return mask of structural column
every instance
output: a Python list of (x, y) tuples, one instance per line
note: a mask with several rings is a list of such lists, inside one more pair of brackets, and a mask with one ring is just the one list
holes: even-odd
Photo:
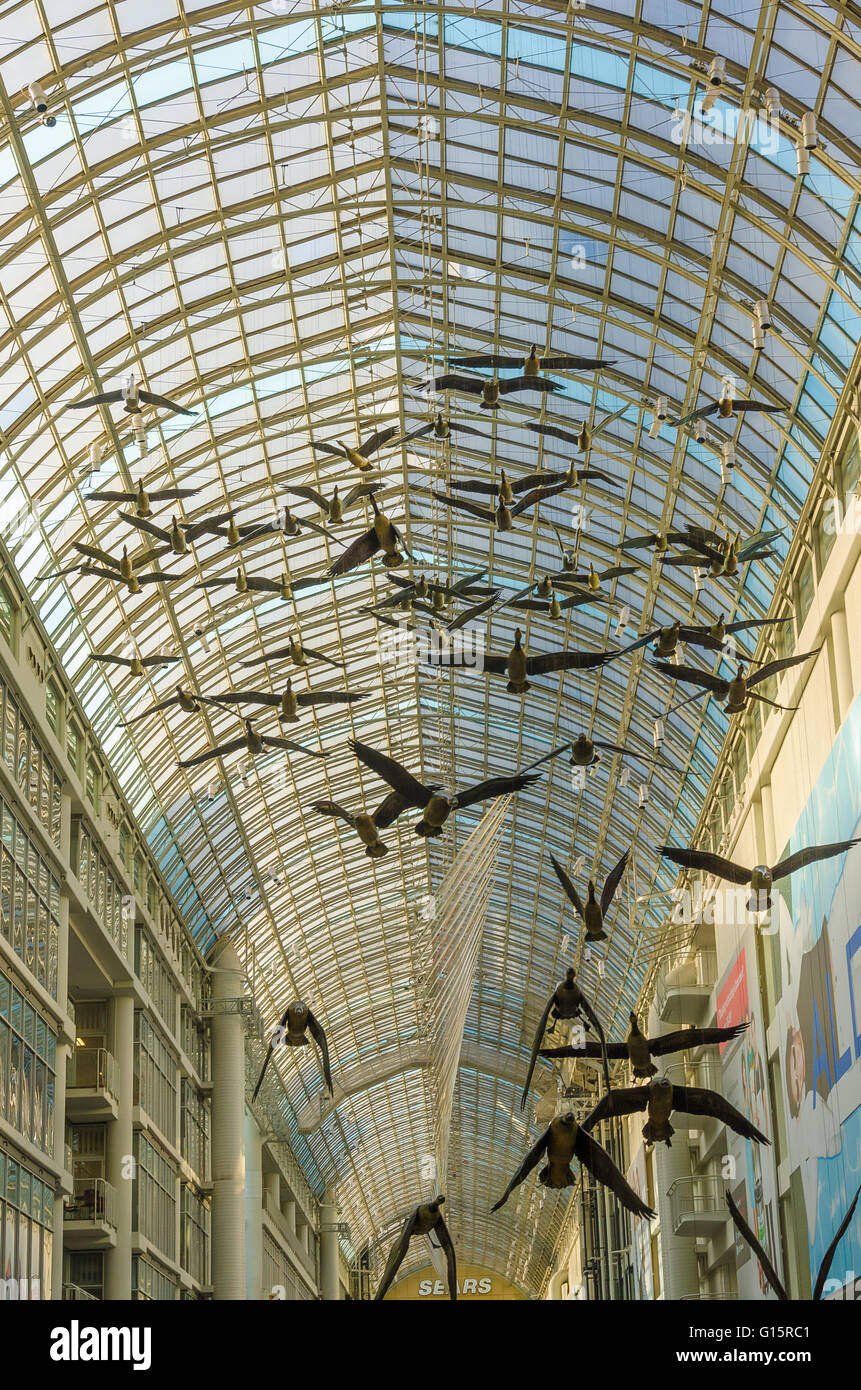
[[(669, 1301), (697, 1297), (699, 1293), (699, 1281), (695, 1237), (678, 1236), (673, 1232), (671, 1186), (678, 1180), (691, 1180), (692, 1171), (686, 1131), (678, 1124), (670, 1148), (663, 1143), (656, 1144), (653, 1150), (655, 1201), (660, 1221), (661, 1270), (662, 1278), (662, 1300)], [(656, 1010), (652, 1009), (649, 1016), (649, 1035), (653, 1036), (662, 1030)]]
[(332, 1189), (327, 1189), (319, 1207), (320, 1233), (320, 1284), (323, 1301), (337, 1301), (340, 1297), (340, 1260), (337, 1227), (337, 1209)]
[(104, 1288), (106, 1301), (127, 1301), (131, 1299), (132, 1285), (131, 1239), (134, 1184), (137, 1180), (134, 1160), (133, 1127), (134, 1047), (134, 997), (129, 993), (115, 995), (112, 1051), (118, 1067), (118, 1117), (108, 1125), (107, 1138), (106, 1177), (114, 1192), (114, 1221), (116, 1229), (116, 1246), (106, 1251)]
[(213, 959), (212, 994), (212, 1163), (213, 1185), (211, 1233), (213, 1295), (215, 1300), (246, 1300), (245, 1190), (245, 1057), (243, 1020), (237, 1001), (242, 997), (242, 974), (239, 960), (231, 943), (223, 940)]
[(262, 1207), (263, 1199), (262, 1147), (262, 1137), (251, 1115), (246, 1113), (245, 1130), (245, 1168), (246, 1172), (245, 1193), (246, 1198), (245, 1213), (246, 1297), (250, 1302), (261, 1299), (263, 1285)]
[(840, 721), (845, 719), (853, 702), (854, 690), (846, 614), (845, 609), (839, 609), (831, 616), (831, 631)]
[(280, 1173), (276, 1170), (271, 1170), (263, 1173), (263, 1185), (264, 1197), (269, 1199), (276, 1211), (280, 1212), (281, 1208), (280, 1193)]

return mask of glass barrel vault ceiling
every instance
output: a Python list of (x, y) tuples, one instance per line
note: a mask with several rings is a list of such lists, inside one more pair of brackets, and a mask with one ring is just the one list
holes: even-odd
[[(381, 568), (365, 568), (282, 601), (196, 587), (246, 564), (249, 575), (316, 576), (367, 523), (360, 505), (331, 540), (309, 531), (231, 552), (213, 536), (176, 564), (183, 579), (132, 598), (110, 581), (77, 573), (37, 584), (37, 576), (73, 563), (75, 540), (115, 551), (140, 539), (92, 490), (134, 481), (195, 487), (186, 517), (237, 507), (241, 522), (272, 515), (294, 485), (352, 485), (345, 463), (310, 449), (308, 439), (352, 441), (387, 423), (417, 427), (441, 407), (484, 432), (453, 444), (419, 439), (380, 456), (387, 512), (404, 530), (419, 572), (458, 576), (483, 568), (508, 590), (559, 566), (555, 525), (573, 545), (572, 489), (498, 533), (433, 499), (447, 477), (568, 465), (564, 447), (527, 429), (541, 418), (564, 426), (626, 407), (590, 455), (619, 484), (589, 483), (578, 555), (598, 569), (616, 561), (621, 538), (689, 522), (748, 532), (780, 527), (775, 556), (695, 592), (690, 571), (640, 566), (610, 586), (610, 601), (523, 622), (530, 650), (612, 644), (625, 605), (631, 634), (663, 621), (765, 614), (858, 338), (861, 276), (858, 199), (861, 20), (839, 5), (632, 2), (574, 10), (563, 4), (214, 4), (0, 3), (0, 413), (3, 516), (35, 515), (11, 540), (14, 558), (201, 945), (229, 932), (253, 974), (267, 1024), (296, 996), (321, 1010), (338, 1071), (358, 1085), (317, 1127), (299, 1124), (320, 1089), (314, 1056), (281, 1065), (298, 1153), (316, 1189), (333, 1184), (356, 1249), (382, 1246), (414, 1200), (431, 1120), (422, 1068), (410, 1060), (421, 1026), (414, 957), (415, 915), (454, 852), (455, 836), (421, 842), (406, 816), (385, 836), (394, 852), (372, 864), (348, 829), (308, 812), (313, 799), (375, 804), (383, 790), (345, 746), (352, 733), (432, 780), (461, 785), (529, 763), (581, 730), (650, 752), (654, 719), (667, 718), (662, 759), (634, 760), (627, 788), (612, 757), (576, 792), (565, 757), (512, 803), (498, 864), (455, 1099), (447, 1211), (462, 1258), (488, 1263), (537, 1293), (571, 1200), (526, 1184), (495, 1218), (486, 1213), (538, 1129), (516, 1109), (532, 1035), (547, 995), (572, 955), (606, 1022), (624, 1021), (648, 969), (659, 911), (633, 899), (672, 882), (653, 846), (693, 833), (727, 723), (712, 701), (667, 716), (672, 694), (637, 654), (594, 674), (538, 678), (524, 703), (491, 677), (384, 668), (367, 604), (392, 592)], [(183, 682), (210, 694), (240, 684), (242, 663), (291, 633), (348, 665), (348, 688), (370, 694), (350, 712), (304, 713), (297, 737), (329, 758), (262, 756), (244, 776), (243, 756), (184, 772), (176, 763), (236, 734), (235, 713), (165, 714), (117, 727)], [(479, 412), (472, 397), (431, 398), (421, 384), (454, 353), (524, 350), (538, 348), (615, 359), (600, 375), (564, 373), (557, 397), (510, 396), (498, 412)], [(636, 861), (616, 910), (604, 964), (583, 958), (580, 933), (562, 903), (547, 851), (604, 873), (629, 845)], [(666, 425), (649, 435), (654, 397), (667, 395), (671, 415), (718, 396), (728, 375), (743, 396), (785, 405), (786, 414), (711, 422), (706, 443)], [(678, 136), (703, 94), (703, 71), (715, 53), (727, 58), (727, 82), (706, 123), (732, 133), (740, 110), (760, 110), (766, 87), (780, 90), (780, 121), (734, 140)], [(68, 404), (129, 375), (196, 412), (194, 418), (149, 413), (143, 446), (119, 410), (68, 411)], [(141, 681), (88, 660), (90, 652), (130, 651), (182, 657)], [(799, 180), (792, 124), (813, 110), (822, 142)], [(344, 688), (341, 674), (318, 662), (295, 676), (298, 689)], [(516, 622), (505, 607), (488, 624), (488, 648), (507, 651)], [(773, 324), (761, 354), (751, 347), (754, 302), (769, 301)], [(25, 92), (34, 79), (49, 90), (56, 126), (42, 126)], [(253, 684), (281, 689), (288, 667), (255, 669)], [(722, 482), (720, 444), (734, 440), (738, 467)], [(457, 814), (460, 846), (481, 809)]]

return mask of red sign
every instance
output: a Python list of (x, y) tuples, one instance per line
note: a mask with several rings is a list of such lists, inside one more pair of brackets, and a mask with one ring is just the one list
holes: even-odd
[[(749, 1007), (745, 953), (742, 947), (717, 997), (716, 1006), (717, 1027), (731, 1027), (746, 1020), (749, 1015)], [(721, 1043), (718, 1050), (722, 1054), (728, 1043)]]

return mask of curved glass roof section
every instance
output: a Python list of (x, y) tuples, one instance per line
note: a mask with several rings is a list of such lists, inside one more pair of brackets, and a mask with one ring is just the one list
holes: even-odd
[[(493, 1219), (485, 1211), (539, 1131), (515, 1109), (532, 1035), (549, 992), (572, 957), (608, 1026), (626, 1018), (649, 966), (661, 909), (637, 899), (672, 882), (653, 846), (693, 833), (727, 723), (712, 701), (667, 714), (675, 696), (638, 653), (596, 672), (537, 678), (524, 702), (494, 676), (384, 666), (369, 603), (392, 596), (383, 568), (367, 567), (281, 599), (198, 586), (246, 567), (249, 576), (316, 577), (368, 523), (362, 503), (329, 538), (310, 529), (233, 549), (211, 534), (168, 567), (182, 578), (131, 597), (110, 580), (78, 573), (38, 580), (75, 562), (74, 542), (134, 552), (146, 541), (92, 492), (132, 485), (193, 487), (181, 514), (192, 521), (232, 506), (243, 524), (286, 505), (319, 520), (288, 488), (351, 486), (347, 464), (308, 445), (427, 423), (438, 409), (480, 431), (449, 442), (423, 437), (379, 456), (386, 512), (404, 532), (418, 572), (459, 579), (480, 569), (510, 594), (559, 565), (559, 536), (598, 571), (618, 562), (623, 539), (689, 523), (745, 534), (777, 529), (771, 555), (696, 590), (690, 569), (662, 569), (647, 549), (627, 553), (637, 568), (560, 621), (503, 607), (487, 623), (488, 650), (506, 652), (519, 621), (529, 650), (603, 647), (663, 622), (765, 615), (858, 339), (861, 292), (859, 194), (859, 26), (840, 6), (623, 0), (615, 6), (324, 3), (91, 5), (0, 2), (0, 498), (17, 564), (201, 946), (230, 932), (253, 977), (267, 1024), (297, 995), (319, 1009), (349, 1094), (315, 1125), (320, 1080), (313, 1055), (281, 1064), (286, 1118), (312, 1184), (333, 1184), (357, 1249), (373, 1242), (375, 1260), (413, 1202), (430, 1130), (415, 957), (416, 913), (482, 812), (468, 809), (440, 842), (418, 840), (406, 816), (387, 833), (390, 855), (371, 863), (347, 828), (308, 812), (316, 798), (376, 805), (384, 790), (345, 745), (355, 735), (449, 788), (525, 766), (582, 730), (633, 750), (604, 760), (576, 790), (563, 757), (513, 802), (499, 857), (455, 1098), (447, 1208), (459, 1250), (538, 1292), (572, 1198), (523, 1187)], [(237, 734), (235, 711), (159, 712), (127, 729), (117, 726), (185, 684), (210, 695), (240, 684), (248, 662), (293, 633), (347, 667), (346, 689), (369, 692), (359, 705), (304, 712), (295, 736), (328, 759), (274, 753), (184, 770), (177, 763)], [(438, 502), (450, 479), (566, 467), (572, 454), (532, 424), (572, 427), (619, 411), (589, 455), (608, 476), (544, 502), (504, 533)], [(456, 391), (438, 399), (423, 386), (455, 354), (528, 351), (611, 358), (601, 373), (554, 373), (564, 388), (555, 396), (511, 395), (492, 413)], [(546, 851), (603, 875), (629, 845), (635, 850), (603, 957), (584, 958), (580, 931), (562, 902)], [(71, 411), (69, 405), (130, 375), (196, 413), (148, 412), (138, 437), (119, 408)], [(652, 418), (659, 395), (676, 416), (720, 395), (728, 378), (737, 396), (784, 407), (781, 414), (710, 420), (705, 440)], [(130, 652), (180, 657), (143, 678), (90, 661), (91, 652)], [(298, 689), (345, 688), (343, 674), (320, 662), (293, 673)], [(812, 111), (820, 133), (804, 179), (795, 172), (798, 125)], [(726, 58), (726, 78), (710, 111), (701, 108), (712, 57)], [(255, 668), (253, 685), (280, 691), (291, 668), (279, 662)], [(56, 125), (42, 125), (25, 88), (43, 84)], [(772, 311), (763, 351), (752, 346), (756, 302)], [(651, 762), (654, 720), (666, 720), (661, 759)], [(721, 447), (734, 445), (736, 468), (721, 474)]]

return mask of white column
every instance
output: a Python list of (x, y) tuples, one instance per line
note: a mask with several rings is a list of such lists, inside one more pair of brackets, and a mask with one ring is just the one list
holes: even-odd
[(263, 1188), (265, 1197), (269, 1199), (274, 1206), (276, 1210), (281, 1211), (280, 1186), (280, 1174), (276, 1169), (263, 1173)]
[(760, 796), (762, 811), (762, 818), (765, 846), (765, 862), (774, 865), (778, 851), (775, 841), (775, 833), (772, 785), (768, 783), (761, 786)]
[(245, 1248), (246, 1270), (246, 1300), (257, 1301), (261, 1299), (263, 1284), (262, 1208), (263, 1194), (262, 1151), (262, 1137), (251, 1115), (246, 1112), (245, 1131), (245, 1164), (246, 1172), (245, 1195)]
[(244, 1301), (246, 1294), (245, 1201), (245, 1057), (243, 1020), (238, 1010), (228, 1011), (228, 1001), (238, 999), (242, 993), (241, 966), (230, 941), (222, 941), (213, 958), (212, 1077), (212, 1158), (213, 1192), (211, 1233), (213, 1296), (215, 1300)]
[[(693, 1175), (687, 1140), (687, 1131), (677, 1126), (669, 1149), (664, 1142), (656, 1144), (653, 1150), (653, 1169), (655, 1192), (655, 1204), (660, 1220), (660, 1241), (662, 1288), (662, 1299), (671, 1302), (687, 1296), (697, 1297), (699, 1290), (695, 1237), (677, 1236), (673, 1231), (671, 1212), (672, 1201), (669, 1195), (670, 1186), (678, 1179), (687, 1179)], [(649, 1035), (653, 1036), (663, 1030), (656, 1012), (652, 1007), (649, 1016)]]
[(114, 1215), (117, 1239), (116, 1246), (106, 1251), (105, 1266), (105, 1301), (129, 1301), (132, 1293), (131, 1268), (132, 1208), (134, 1185), (133, 1144), (134, 1000), (131, 994), (117, 994), (114, 999), (114, 1019), (112, 1049), (118, 1068), (118, 1116), (107, 1127), (106, 1179), (114, 1189)]
[[(66, 1072), (71, 1049), (68, 1043), (58, 1042), (56, 1048), (55, 1066), (54, 1119), (54, 1158), (65, 1169), (65, 1148)], [(51, 1286), (43, 1291), (42, 1297), (62, 1301), (63, 1269), (64, 1262), (63, 1249), (63, 1220), (64, 1210), (63, 1193), (57, 1185), (54, 1190), (55, 1199), (54, 1218), (53, 1260)], [(65, 992), (60, 996), (65, 1002)]]
[(323, 1301), (337, 1301), (340, 1297), (340, 1267), (339, 1244), (336, 1226), (338, 1213), (332, 1189), (327, 1189), (319, 1208), (320, 1230), (320, 1284)]
[(854, 685), (851, 664), (851, 658), (845, 609), (840, 609), (833, 614), (831, 620), (831, 632), (840, 721), (846, 718), (854, 697)]
[(695, 1238), (678, 1236), (672, 1230), (670, 1187), (678, 1179), (686, 1179), (692, 1177), (685, 1132), (679, 1127), (674, 1135), (671, 1149), (662, 1143), (655, 1146), (655, 1170), (656, 1201), (661, 1227), (661, 1253), (663, 1300), (675, 1301), (687, 1296), (697, 1297), (699, 1286)]

